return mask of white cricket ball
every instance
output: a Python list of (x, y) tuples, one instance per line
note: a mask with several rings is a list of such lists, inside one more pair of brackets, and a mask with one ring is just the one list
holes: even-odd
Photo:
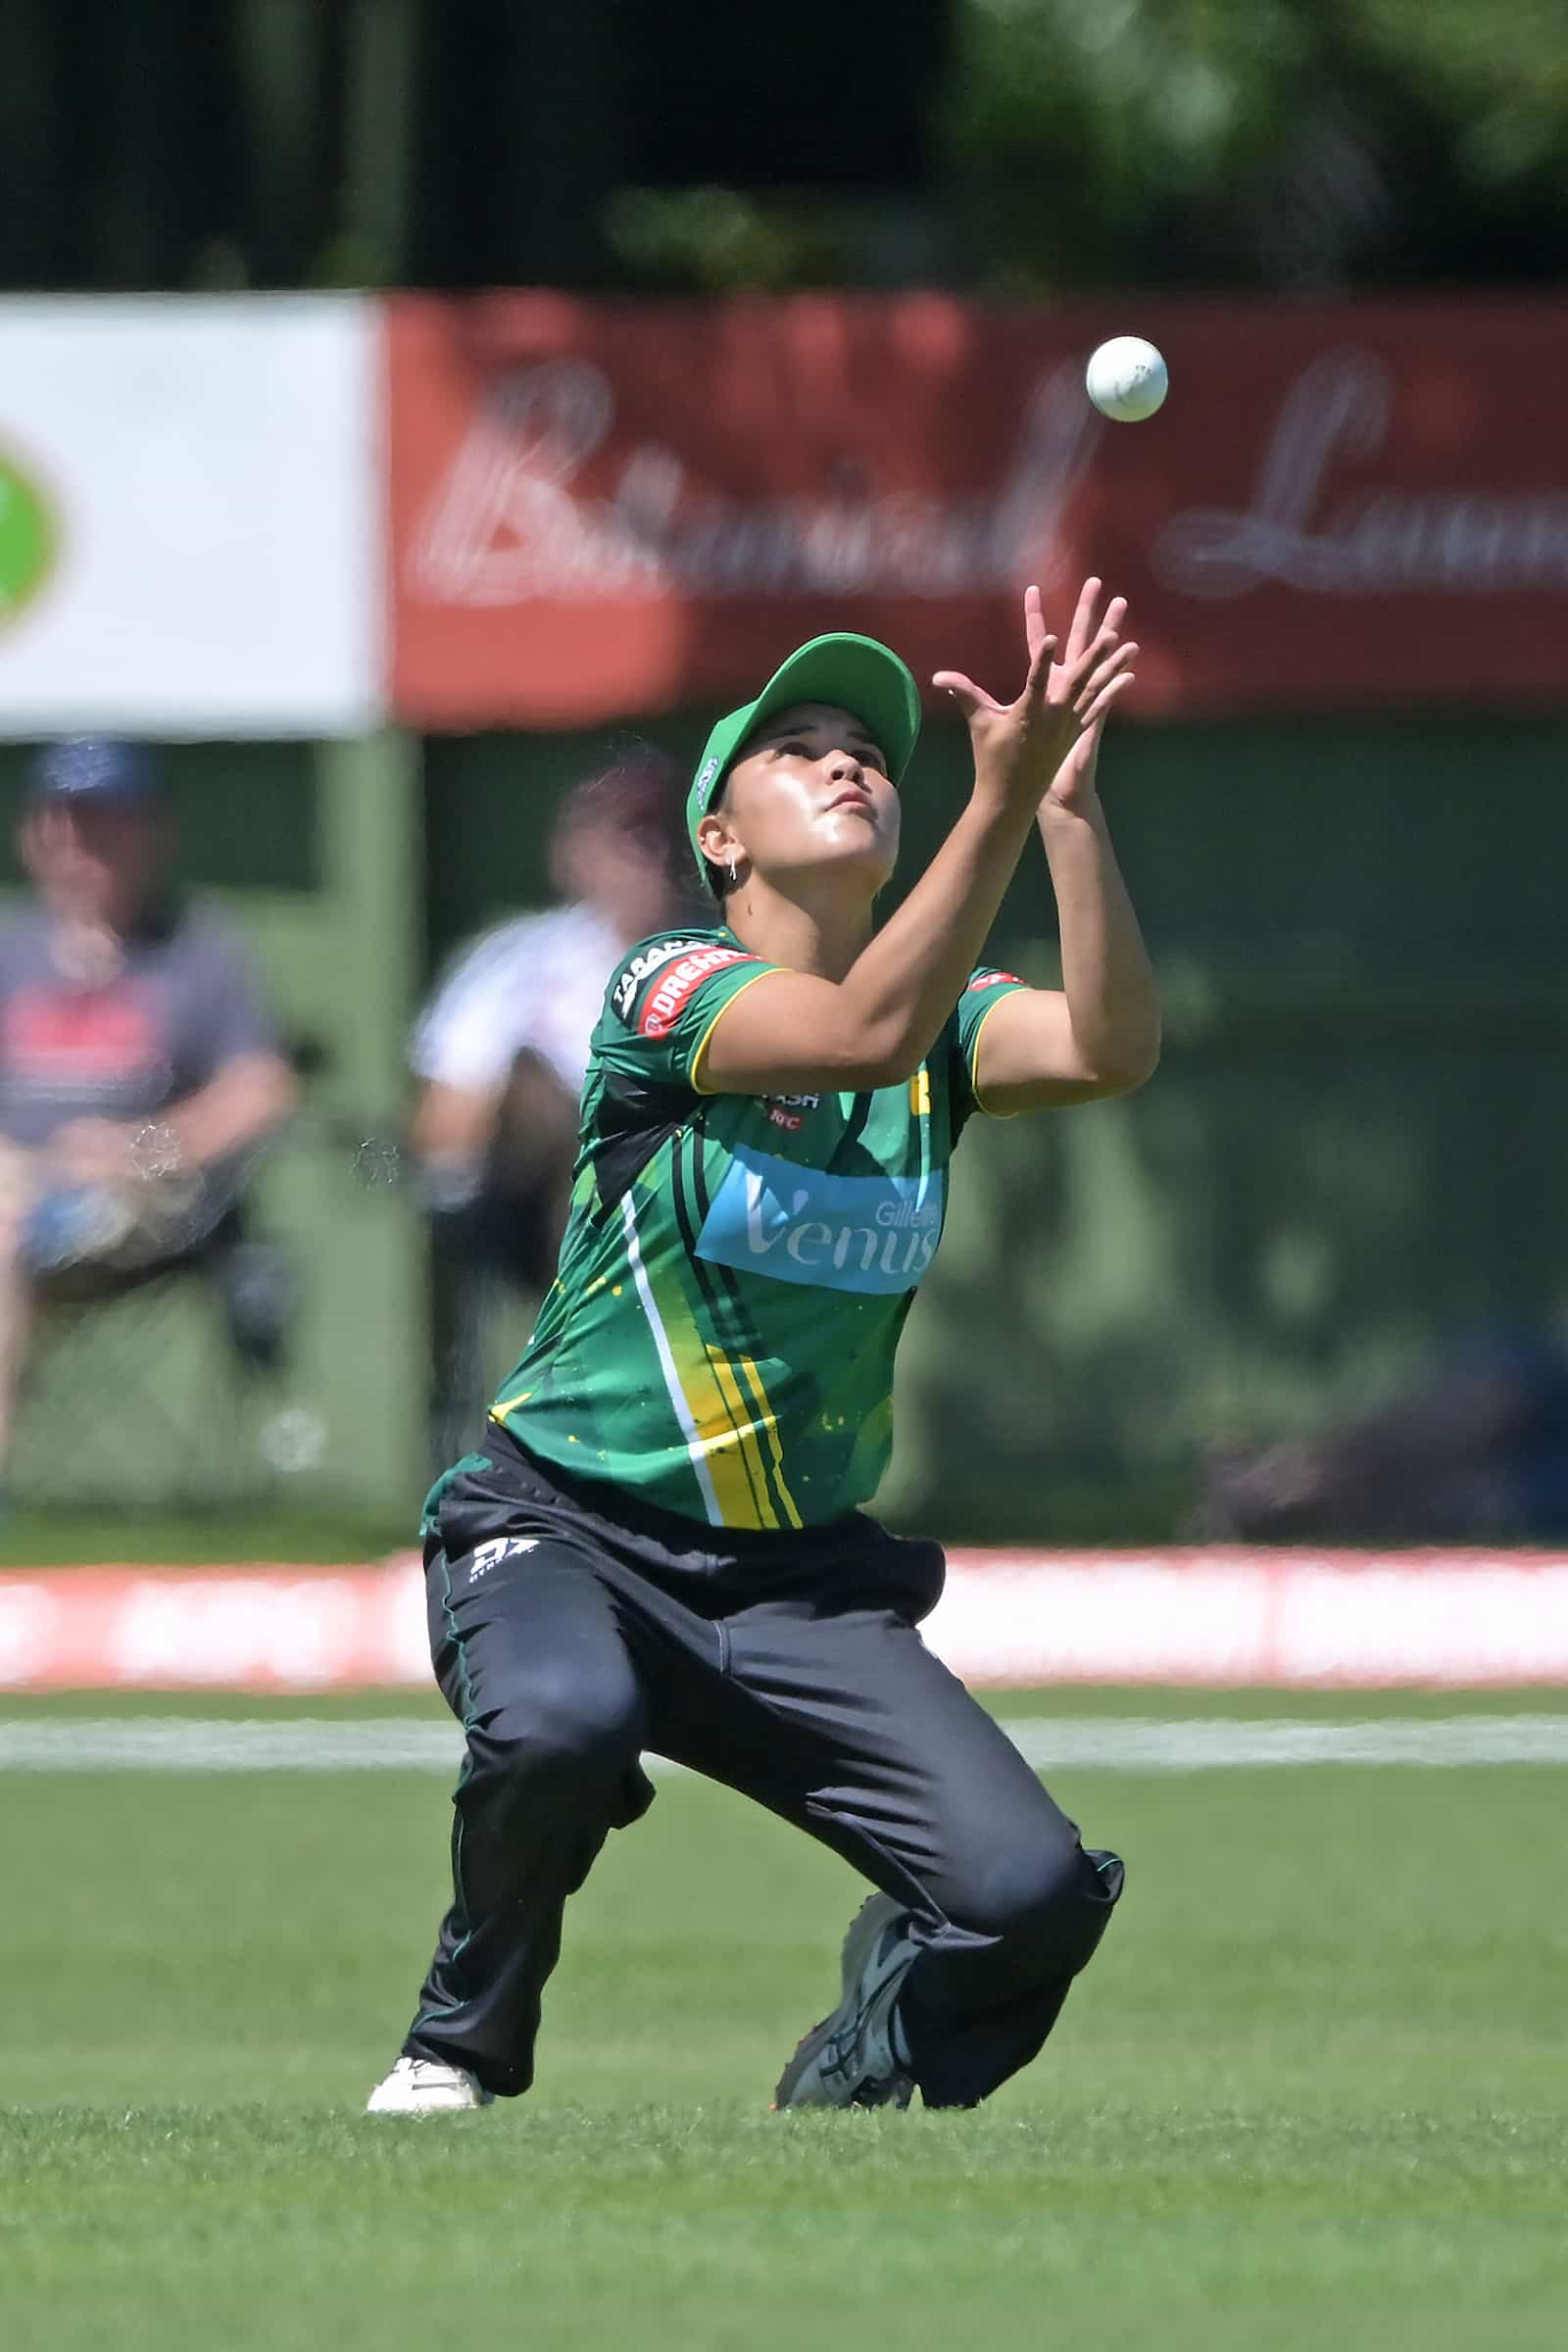
[(1116, 421), (1138, 421), (1150, 417), (1163, 405), (1168, 389), (1168, 373), (1164, 358), (1152, 344), (1137, 336), (1119, 336), (1104, 342), (1091, 354), (1086, 370), (1086, 390), (1097, 410)]

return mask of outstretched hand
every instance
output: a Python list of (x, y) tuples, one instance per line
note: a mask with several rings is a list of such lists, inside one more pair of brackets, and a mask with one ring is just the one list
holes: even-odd
[(1119, 635), (1127, 612), (1126, 599), (1113, 597), (1098, 619), (1103, 583), (1093, 577), (1084, 583), (1059, 662), (1056, 638), (1046, 629), (1040, 589), (1032, 586), (1026, 591), (1024, 612), (1029, 670), (1021, 696), (1004, 706), (960, 672), (940, 671), (933, 685), (948, 692), (965, 713), (975, 758), (977, 788), (1079, 812), (1093, 802), (1100, 739), (1110, 709), (1131, 683), (1138, 646)]

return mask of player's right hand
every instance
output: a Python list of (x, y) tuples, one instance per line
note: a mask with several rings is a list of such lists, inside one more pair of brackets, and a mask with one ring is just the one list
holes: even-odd
[(975, 798), (1039, 806), (1078, 741), (1097, 729), (1130, 680), (1137, 645), (1120, 639), (1127, 609), (1125, 598), (1112, 597), (1098, 619), (1103, 584), (1093, 576), (1083, 584), (1063, 659), (1056, 661), (1057, 638), (1046, 629), (1040, 589), (1033, 585), (1025, 592), (1024, 616), (1029, 667), (1022, 693), (1011, 703), (1002, 704), (961, 672), (938, 671), (932, 685), (949, 693), (967, 718), (975, 762)]

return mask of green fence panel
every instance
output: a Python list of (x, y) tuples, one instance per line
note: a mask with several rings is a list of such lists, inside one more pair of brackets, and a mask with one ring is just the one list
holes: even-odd
[[(902, 1362), (899, 1446), (884, 1503), (970, 1537), (1163, 1536), (1184, 1525), (1212, 1444), (1301, 1433), (1347, 1407), (1389, 1394), (1472, 1330), (1501, 1320), (1543, 1328), (1568, 1313), (1568, 1265), (1559, 1240), (1568, 1123), (1559, 1078), (1568, 1020), (1560, 889), (1568, 863), (1568, 724), (1561, 719), (1467, 715), (1118, 729), (1107, 744), (1102, 783), (1114, 832), (1160, 971), (1168, 1017), (1164, 1066), (1140, 1096), (1042, 1119), (974, 1127), (962, 1148), (948, 1239), (910, 1327)], [(628, 738), (460, 738), (429, 746), (427, 806), (432, 951), (511, 907), (549, 900), (544, 852), (551, 812), (567, 783)], [(905, 792), (905, 877), (929, 855), (967, 783), (963, 737), (934, 725)], [(1054, 920), (1042, 858), (1030, 857), (1004, 905), (992, 945), (1002, 960), (1043, 982), (1055, 978)], [(709, 711), (649, 726), (648, 737), (688, 760), (706, 735)]]
[[(237, 925), (252, 951), (284, 1037), (303, 1064), (301, 1115), (262, 1160), (251, 1189), (256, 1226), (282, 1245), (299, 1277), (300, 1308), (287, 1381), (266, 1403), (270, 1422), (284, 1414), (256, 1462), (230, 1465), (201, 1457), (237, 1440), (215, 1405), (210, 1442), (201, 1433), (202, 1387), (214, 1364), (212, 1302), (193, 1297), (158, 1319), (156, 1360), (129, 1362), (173, 1413), (196, 1428), (183, 1448), (161, 1414), (143, 1443), (125, 1381), (84, 1389), (85, 1409), (99, 1416), (114, 1490), (129, 1503), (262, 1488), (279, 1502), (342, 1504), (414, 1532), (422, 1479), (426, 1344), (422, 1236), (396, 1158), (406, 1098), (404, 1043), (420, 979), (422, 918), (416, 744), (393, 735), (359, 744), (180, 745), (167, 754), (182, 877)], [(16, 1474), (20, 1498), (70, 1499), (74, 1476), (100, 1500), (105, 1481), (72, 1471), (67, 1451), (24, 1417)], [(5, 819), (6, 906), (19, 905), (14, 845), (23, 754), (9, 746), (0, 758), (0, 815)]]
[[(1212, 1444), (1298, 1433), (1382, 1395), (1487, 1323), (1550, 1328), (1568, 1315), (1560, 1223), (1568, 1125), (1560, 1079), (1568, 1016), (1559, 899), (1568, 861), (1567, 723), (1558, 718), (1470, 716), (1119, 729), (1106, 749), (1104, 798), (1161, 974), (1169, 1024), (1163, 1069), (1137, 1098), (1043, 1119), (974, 1127), (962, 1150), (949, 1236), (906, 1341), (889, 1510), (969, 1537), (1158, 1536), (1182, 1527)], [(708, 711), (648, 727), (579, 736), (451, 738), (417, 748), (396, 737), (359, 746), (194, 746), (172, 757), (189, 870), (248, 930), (289, 1033), (312, 1049), (304, 1116), (265, 1168), (261, 1205), (306, 1271), (297, 1396), (318, 1422), (325, 1456), (292, 1484), (406, 1519), (422, 1481), (428, 1338), (418, 1216), (391, 1156), (407, 1097), (406, 1023), (435, 961), (485, 922), (549, 899), (549, 824), (570, 781), (630, 741), (651, 740), (689, 759), (707, 732)], [(906, 875), (918, 869), (966, 785), (962, 736), (936, 725), (906, 791)], [(992, 943), (1001, 959), (1039, 981), (1054, 977), (1054, 926), (1042, 859), (1027, 858)], [(497, 1344), (508, 1358), (527, 1314), (519, 1305)]]

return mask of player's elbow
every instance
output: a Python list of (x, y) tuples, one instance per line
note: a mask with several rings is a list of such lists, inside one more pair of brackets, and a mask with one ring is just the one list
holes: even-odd
[(913, 1078), (925, 1057), (925, 1048), (902, 1035), (880, 1035), (876, 1032), (855, 1035), (845, 1040), (834, 1083), (844, 1091), (861, 1093), (902, 1085)]
[(917, 1071), (924, 1054), (902, 1021), (861, 1015), (834, 1006), (832, 1015), (800, 1040), (797, 1052), (813, 1065), (813, 1083), (825, 1090), (863, 1093), (904, 1083)]
[(1097, 1098), (1107, 1099), (1136, 1092), (1153, 1076), (1161, 1058), (1161, 1040), (1157, 1034), (1148, 1038), (1119, 1045), (1098, 1056), (1089, 1077)]
[(811, 1084), (815, 1090), (855, 1094), (870, 1093), (904, 1083), (917, 1066), (857, 1053), (840, 1057), (825, 1058), (813, 1068)]

